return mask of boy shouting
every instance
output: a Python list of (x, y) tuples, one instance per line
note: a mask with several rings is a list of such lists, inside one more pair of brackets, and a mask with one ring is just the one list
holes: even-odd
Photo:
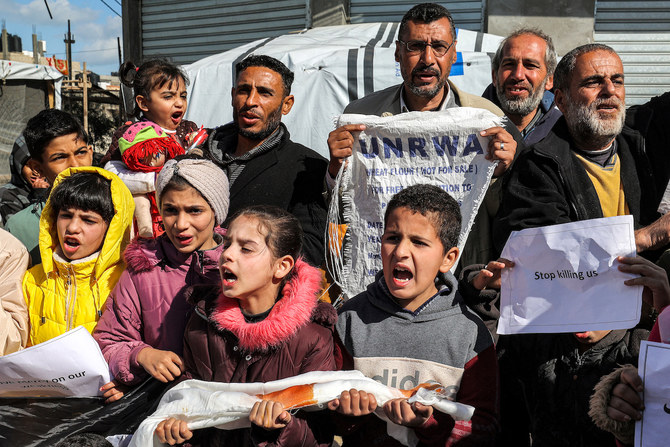
[[(456, 201), (438, 186), (414, 185), (398, 193), (389, 201), (385, 214), (381, 253), (383, 269), (366, 291), (349, 300), (342, 308), (337, 325), (343, 368), (360, 370), (367, 376), (393, 387), (410, 389), (424, 382), (435, 381), (444, 385), (456, 401), (476, 407), (471, 421), (454, 421), (448, 414), (434, 413), (432, 407), (408, 403), (406, 399), (391, 400), (384, 405), (383, 412), (390, 421), (410, 428), (410, 444), (422, 446), (481, 445), (493, 444), (497, 431), (497, 362), (492, 338), (481, 319), (467, 308), (457, 288), (457, 282), (450, 270), (458, 258), (457, 242), (461, 226), (460, 210)], [(329, 403), (329, 408), (347, 416), (359, 416), (343, 431), (344, 446), (357, 445), (393, 446), (400, 444), (388, 435), (385, 421), (370, 415), (377, 407), (374, 396), (351, 389)]]

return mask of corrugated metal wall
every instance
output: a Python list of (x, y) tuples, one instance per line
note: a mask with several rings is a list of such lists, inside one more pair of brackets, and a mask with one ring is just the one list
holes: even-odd
[[(351, 23), (389, 22), (399, 22), (407, 11), (420, 1), (386, 0), (350, 0), (350, 17)], [(456, 1), (436, 2), (447, 8), (451, 13), (457, 27), (477, 31), (482, 31), (483, 21), (483, 0), (476, 1)]]
[(624, 63), (627, 105), (640, 104), (655, 96), (670, 90), (670, 1), (596, 1), (594, 41), (609, 45), (615, 49)]
[(177, 64), (188, 64), (200, 59), (259, 39), (276, 36), (303, 29), (306, 23), (306, 0), (277, 0), (273, 1), (251, 0), (242, 1), (220, 0), (169, 1), (161, 0), (142, 0), (142, 48), (144, 58), (155, 56), (169, 56)]
[(655, 0), (647, 1), (630, 1), (620, 0), (600, 1), (596, 1), (595, 32), (632, 32), (649, 33), (657, 31), (664, 32), (670, 32), (670, 1), (659, 1)]

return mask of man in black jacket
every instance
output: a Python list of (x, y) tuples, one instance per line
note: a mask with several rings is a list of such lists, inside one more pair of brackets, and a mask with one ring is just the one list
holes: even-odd
[(496, 242), (501, 249), (511, 231), (521, 229), (595, 218), (629, 214), (633, 215), (637, 230), (635, 234), (638, 252), (663, 247), (670, 239), (670, 227), (665, 218), (657, 219), (658, 194), (642, 136), (636, 131), (624, 126), (625, 108), (625, 95), (623, 65), (613, 48), (600, 44), (590, 44), (578, 47), (566, 54), (558, 65), (554, 77), (556, 104), (564, 115), (544, 140), (532, 146), (531, 150), (519, 157), (509, 179), (494, 229)]
[(274, 205), (287, 210), (298, 218), (304, 231), (303, 254), (308, 262), (319, 267), (324, 259), (324, 234), (327, 210), (323, 194), (323, 180), (327, 167), (327, 161), (311, 149), (290, 140), (289, 132), (280, 118), (289, 113), (294, 103), (294, 97), (290, 95), (293, 73), (281, 62), (269, 56), (250, 56), (236, 65), (237, 81), (232, 90), (233, 122), (212, 130), (205, 149), (207, 155), (227, 172), (230, 186), (230, 203), (229, 216), (233, 216), (237, 210), (249, 205)]

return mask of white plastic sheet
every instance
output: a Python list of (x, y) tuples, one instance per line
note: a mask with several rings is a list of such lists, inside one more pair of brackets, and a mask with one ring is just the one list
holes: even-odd
[[(261, 400), (259, 396), (292, 388), (299, 387), (294, 393), (303, 397), (308, 394), (310, 398), (310, 405), (288, 406), (284, 408), (302, 408), (316, 410), (323, 409), (328, 402), (340, 396), (341, 392), (353, 388), (371, 393), (376, 397), (379, 407), (376, 413), (379, 417), (389, 422), (389, 434), (405, 444), (410, 445), (407, 428), (390, 423), (385, 417), (382, 408), (383, 404), (391, 399), (407, 397), (400, 390), (386, 386), (372, 379), (366, 378), (360, 371), (318, 371), (305, 373), (297, 376), (266, 383), (221, 383), (190, 380), (180, 383), (164, 394), (155, 413), (143, 422), (133, 436), (130, 447), (158, 447), (160, 444), (154, 434), (155, 427), (163, 420), (172, 417), (187, 421), (191, 430), (212, 427), (227, 430), (249, 427), (250, 423), (248, 417), (251, 409), (255, 403)], [(474, 411), (474, 407), (450, 401), (440, 389), (434, 390), (420, 389), (408, 401), (431, 405), (437, 410), (451, 415), (456, 420), (470, 420)]]
[(501, 256), (514, 262), (514, 268), (503, 270), (501, 289), (501, 313), (498, 328), (499, 334), (574, 332), (632, 328), (640, 321), (642, 286), (626, 286), (623, 281), (635, 276), (617, 270), (616, 256), (635, 256), (635, 242), (632, 215), (582, 221), (518, 231), (511, 234)]
[[(338, 175), (335, 188), (341, 195), (341, 200), (332, 199), (328, 221), (336, 224), (341, 214), (348, 227), (344, 245), (342, 271), (334, 271), (334, 276), (348, 297), (352, 297), (364, 290), (381, 268), (381, 236), (383, 232), (383, 218), (387, 203), (395, 193), (411, 185), (423, 183), (439, 186), (457, 200), (461, 206), (462, 222), (458, 246), (462, 249), (492, 176), (495, 164), (485, 159), (489, 138), (478, 135), (481, 130), (501, 125), (500, 119), (492, 113), (482, 109), (460, 107), (438, 112), (411, 112), (389, 117), (381, 117), (351, 114), (341, 116), (337, 125), (354, 124), (366, 124), (366, 130), (360, 132), (354, 142), (353, 155), (349, 158), (347, 167)], [(338, 251), (336, 247), (331, 247), (329, 256)]]

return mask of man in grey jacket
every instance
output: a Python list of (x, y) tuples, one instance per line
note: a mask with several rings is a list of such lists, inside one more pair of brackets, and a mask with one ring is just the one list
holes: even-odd
[[(439, 111), (454, 107), (472, 107), (485, 109), (503, 117), (503, 112), (488, 100), (462, 91), (448, 80), (452, 64), (456, 61), (456, 33), (452, 17), (446, 8), (432, 3), (424, 3), (412, 7), (402, 18), (396, 43), (395, 58), (400, 65), (403, 83), (374, 93), (354, 101), (345, 108), (344, 112), (383, 116), (388, 116), (411, 111)], [(487, 261), (496, 257), (491, 253), (490, 222), (498, 207), (500, 191), (498, 185), (490, 189), (482, 205), (461, 258), (461, 265)], [(512, 124), (507, 131), (504, 127), (494, 127), (483, 131), (480, 135), (490, 137), (487, 159), (500, 160), (493, 177), (501, 176), (513, 161), (521, 136)], [(326, 181), (330, 188), (344, 160), (352, 154), (354, 133), (366, 129), (363, 125), (353, 124), (339, 127), (330, 133), (328, 140), (330, 159)], [(510, 132), (515, 132), (516, 139)]]

